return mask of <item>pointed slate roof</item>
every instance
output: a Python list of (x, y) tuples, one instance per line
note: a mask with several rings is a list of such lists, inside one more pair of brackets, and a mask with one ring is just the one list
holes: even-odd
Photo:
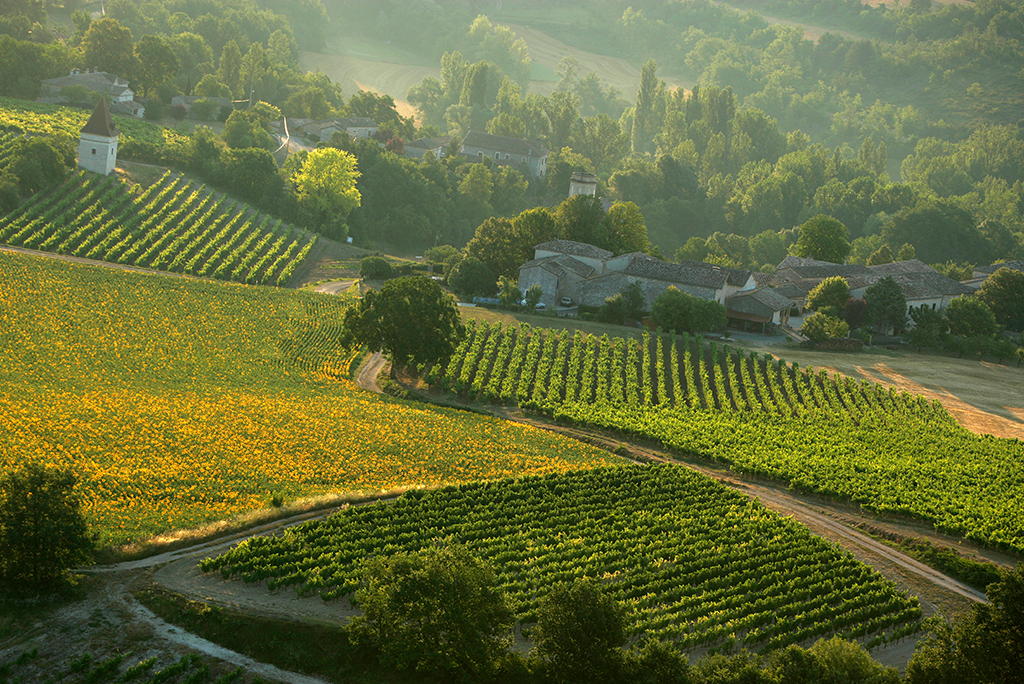
[(81, 133), (86, 133), (99, 136), (110, 137), (117, 137), (119, 133), (118, 129), (114, 126), (111, 114), (105, 98), (100, 98), (97, 105), (85, 126), (81, 129)]

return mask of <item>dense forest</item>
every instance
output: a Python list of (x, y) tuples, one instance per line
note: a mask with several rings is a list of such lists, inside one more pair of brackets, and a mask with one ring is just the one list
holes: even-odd
[[(129, 75), (156, 118), (175, 93), (268, 102), (258, 116), (238, 111), (215, 145), (201, 129), (191, 151), (164, 154), (164, 161), (200, 167), (211, 182), (230, 185), (236, 175), (216, 164), (225, 149), (274, 146), (265, 128), (278, 112), (290, 117), (370, 116), (382, 126), (375, 146), (338, 139), (319, 143), (344, 149), (357, 158), (362, 203), (343, 220), (325, 224), (302, 210), (293, 187), (300, 160), (273, 171), (263, 163), (259, 201), (263, 208), (336, 237), (350, 233), (359, 243), (412, 251), (436, 244), (466, 245), (484, 219), (562, 202), (573, 170), (597, 172), (603, 197), (637, 204), (645, 220), (652, 252), (770, 271), (796, 240), (798, 226), (820, 213), (837, 218), (849, 229), (850, 261), (865, 263), (873, 254), (914, 255), (954, 275), (975, 264), (1024, 256), (1024, 48), (1024, 8), (1006, 0), (983, 0), (969, 6), (935, 6), (916, 1), (898, 8), (872, 7), (848, 0), (737, 2), (737, 8), (702, 0), (630, 3), (607, 0), (540, 13), (538, 3), (524, 2), (503, 10), (489, 4), (420, 2), (195, 0), (111, 1), (102, 20), (76, 10), (70, 34), (47, 22), (46, 7), (37, 0), (6, 0), (0, 47), (0, 94), (37, 97), (40, 80), (86, 64)], [(398, 114), (393, 98), (365, 92), (344, 93), (322, 73), (301, 73), (299, 50), (319, 50), (334, 35), (373, 36), (437, 60), (440, 77), (428, 77), (404, 95), (420, 112), (415, 122)], [(463, 136), (469, 129), (541, 141), (550, 152), (547, 178), (531, 178), (525, 169), (471, 164), (457, 158), (412, 160), (401, 157), (402, 145), (418, 137)], [(557, 69), (554, 92), (544, 96), (528, 89), (538, 72), (526, 45), (504, 21), (531, 24), (570, 45), (624, 58), (642, 68), (636, 92), (620, 93), (568, 56)], [(815, 37), (796, 26), (770, 23), (753, 9), (824, 24), (835, 30)], [(659, 73), (696, 84), (689, 90), (669, 88)]]

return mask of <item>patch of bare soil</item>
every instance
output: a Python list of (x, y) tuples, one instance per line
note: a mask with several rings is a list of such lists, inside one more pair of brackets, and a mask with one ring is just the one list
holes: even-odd
[(343, 279), (352, 280), (358, 278), (359, 260), (367, 254), (366, 250), (336, 241), (321, 237), (307, 258), (304, 267), (298, 271), (289, 284), (296, 287), (303, 287), (310, 284)]
[(97, 663), (117, 654), (128, 654), (121, 666), (121, 670), (151, 658), (157, 658), (151, 674), (176, 662), (184, 655), (199, 654), (215, 680), (241, 666), (246, 674), (241, 681), (250, 682), (257, 678), (272, 682), (288, 682), (292, 684), (323, 684), (322, 680), (282, 670), (221, 647), (166, 623), (137, 602), (130, 592), (147, 584), (148, 571), (121, 571), (91, 576), (85, 581), (84, 598), (43, 611), (28, 624), (21, 625), (15, 636), (0, 644), (0, 662), (8, 662), (24, 652), (36, 650), (38, 655), (27, 665), (17, 670), (17, 681), (52, 681), (55, 674), (66, 670), (69, 660), (89, 653)]

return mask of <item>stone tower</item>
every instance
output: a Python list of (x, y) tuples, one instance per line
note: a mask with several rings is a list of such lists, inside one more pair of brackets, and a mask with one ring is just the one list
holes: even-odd
[(78, 153), (78, 167), (105, 175), (109, 175), (114, 169), (116, 165), (117, 149), (119, 132), (113, 123), (111, 114), (105, 98), (101, 98), (85, 126), (81, 130), (81, 135)]
[(598, 177), (594, 174), (580, 171), (576, 171), (571, 175), (569, 197), (573, 197), (580, 194), (596, 196), (597, 191)]

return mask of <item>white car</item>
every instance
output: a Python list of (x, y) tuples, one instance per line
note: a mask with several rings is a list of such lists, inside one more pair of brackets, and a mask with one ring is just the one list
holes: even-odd
[(573, 305), (573, 301), (571, 297), (563, 297), (560, 301), (561, 307), (570, 307)]

